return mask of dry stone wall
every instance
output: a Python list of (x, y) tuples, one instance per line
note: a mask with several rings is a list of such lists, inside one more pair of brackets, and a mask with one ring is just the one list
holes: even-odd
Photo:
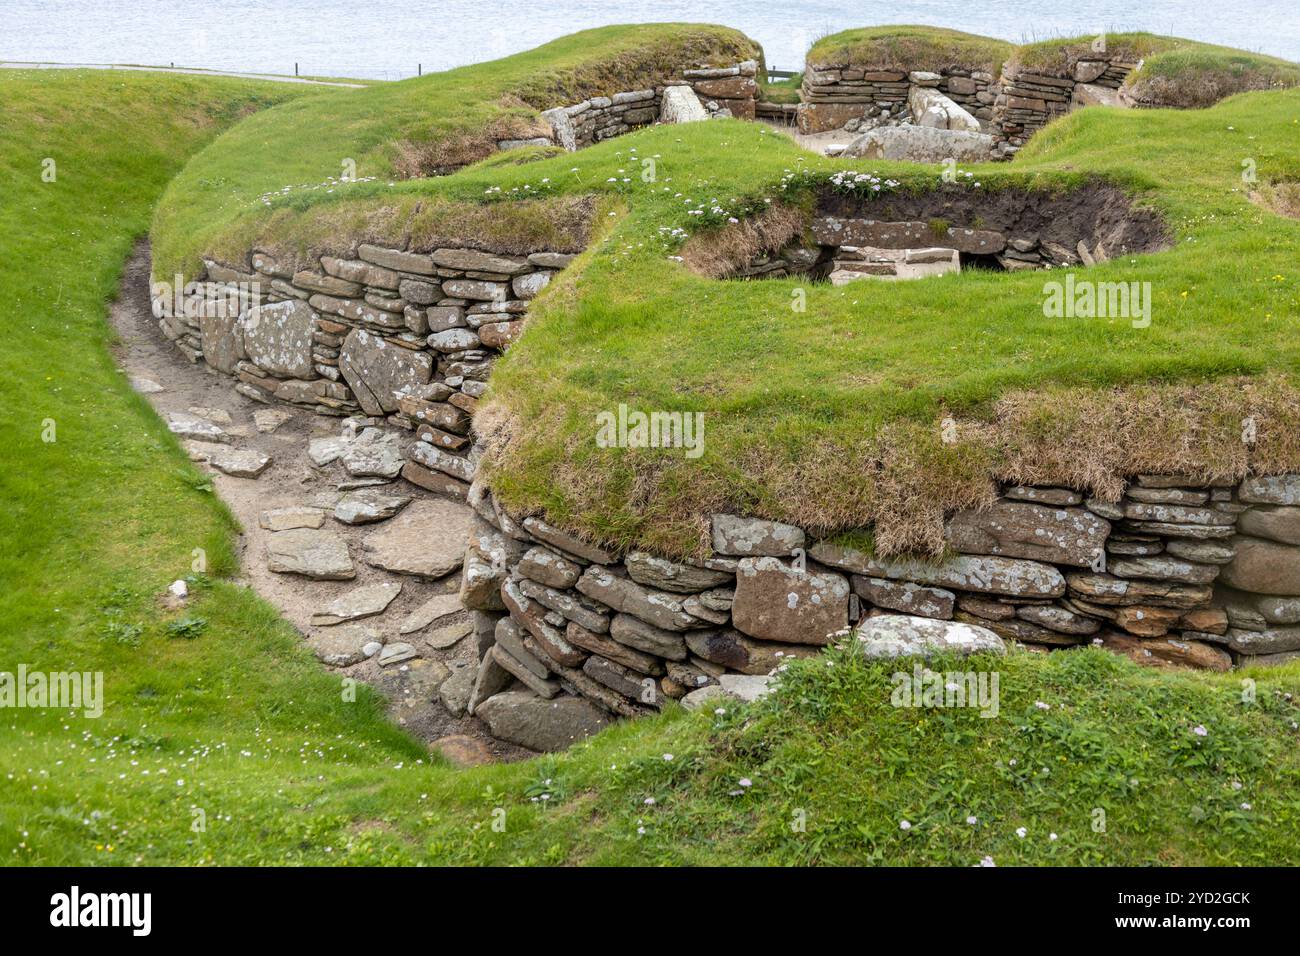
[(817, 541), (793, 525), (726, 514), (712, 516), (711, 554), (699, 561), (675, 561), (637, 551), (618, 555), (532, 517), (512, 517), (478, 481), (469, 494), (479, 520), (463, 565), (462, 602), (478, 612), (481, 662), (471, 709), (516, 678), (543, 699), (577, 695), (612, 715), (641, 715), (735, 675), (768, 676), (791, 658), (808, 656), (868, 619), (901, 614), (980, 627), (1034, 651), (1048, 652), (1094, 643), (1148, 665), (1216, 669), (1300, 659), (1300, 475), (1207, 483), (1175, 477), (1142, 475), (1117, 502), (1098, 501), (1066, 488), (1007, 486), (992, 508), (956, 512), (945, 524), (950, 557), (938, 562), (880, 558), (832, 540)]

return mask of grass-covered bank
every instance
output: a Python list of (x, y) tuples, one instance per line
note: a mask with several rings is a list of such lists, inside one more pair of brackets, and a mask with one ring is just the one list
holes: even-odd
[[(102, 719), (42, 710), (0, 710), (0, 859), (9, 864), (494, 863), (979, 863), (1297, 863), (1298, 800), (1295, 695), (1300, 688), (1297, 665), (1253, 675), (1155, 674), (1096, 650), (973, 663), (1000, 672), (999, 717), (985, 720), (975, 711), (891, 707), (891, 667), (830, 658), (794, 665), (784, 694), (754, 711), (662, 717), (616, 727), (567, 755), (463, 772), (432, 763), (418, 745), (386, 723), (370, 694), (349, 703), (266, 604), (220, 578), (232, 570), (229, 520), (168, 433), (111, 365), (104, 316), (124, 260), (166, 181), (188, 154), (259, 98), (301, 91), (210, 79), (44, 75), (6, 78), (0, 124), (0, 257), (5, 325), (0, 440), (7, 466), (0, 479), (0, 668), (104, 670), (108, 705)], [(703, 282), (668, 261), (656, 223), (635, 216), (651, 189), (603, 182), (629, 163), (631, 146), (662, 159), (665, 221), (690, 223), (674, 188), (720, 184), (740, 194), (741, 172), (692, 173), (687, 148), (706, 158), (761, 145), (754, 162), (773, 181), (794, 155), (750, 127), (718, 122), (675, 140), (669, 130), (558, 160), (582, 178), (557, 193), (605, 192), (597, 250), (553, 290), (542, 331), (563, 321), (559, 304), (584, 290), (613, 295), (608, 316), (659, 336), (655, 343), (628, 339), (632, 357), (691, 340), (695, 330), (642, 310), (633, 282), (670, 280), (701, 296), (705, 330), (719, 326), (730, 287)], [(440, 187), (467, 202), (492, 183), (518, 189), (546, 176), (544, 163), (471, 172)], [(208, 553), (195, 604), (180, 617), (160, 611), (154, 600), (171, 579), (189, 574), (195, 546)], [(595, 338), (582, 365), (558, 367), (551, 384), (619, 390), (594, 363), (605, 343)], [(781, 333), (791, 285), (773, 282), (781, 309), (736, 317), (752, 335)], [(735, 407), (770, 413), (757, 383)], [(57, 158), (58, 183), (40, 182), (40, 158)], [(866, 335), (860, 314), (845, 310), (848, 331)], [(1256, 678), (1255, 702), (1243, 701), (1241, 677)], [(56, 424), (55, 443), (40, 441), (47, 417)], [(1093, 830), (1098, 807), (1106, 812), (1106, 833)]]

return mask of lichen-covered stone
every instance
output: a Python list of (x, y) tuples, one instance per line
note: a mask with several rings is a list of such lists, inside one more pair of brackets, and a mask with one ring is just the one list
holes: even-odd
[(254, 307), (240, 318), (244, 350), (249, 360), (265, 371), (280, 377), (306, 380), (316, 377), (312, 355), (312, 338), (316, 315), (309, 305), (298, 300), (287, 301)]
[(732, 624), (742, 632), (756, 638), (791, 643), (822, 645), (830, 642), (833, 635), (848, 627), (848, 580), (839, 574), (799, 571), (774, 557), (742, 558), (737, 570), (735, 599), (732, 608)]
[(384, 415), (397, 411), (400, 399), (415, 392), (432, 378), (433, 360), (428, 354), (390, 344), (381, 336), (363, 329), (354, 329), (345, 338), (339, 357), (339, 370), (363, 410), (369, 415)]

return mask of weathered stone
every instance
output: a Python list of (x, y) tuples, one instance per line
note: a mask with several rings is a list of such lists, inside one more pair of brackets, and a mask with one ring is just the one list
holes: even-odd
[(252, 308), (241, 317), (240, 324), (242, 330), (244, 350), (250, 360), (259, 368), (283, 378), (310, 379), (316, 377), (312, 355), (312, 337), (316, 315), (310, 306), (296, 299)]
[(447, 452), (427, 442), (414, 442), (408, 451), (411, 459), (427, 468), (441, 472), (466, 483), (472, 482), (477, 474), (477, 465), (473, 459)]
[(256, 429), (260, 433), (270, 433), (275, 431), (283, 424), (293, 418), (293, 413), (280, 409), (271, 409), (259, 409), (253, 412), (253, 417)]
[(223, 447), (211, 454), (208, 460), (211, 465), (218, 470), (233, 477), (248, 478), (257, 478), (270, 465), (272, 460), (270, 456), (253, 449), (240, 450)]
[(339, 437), (331, 437), (310, 440), (307, 453), (312, 462), (319, 467), (325, 467), (340, 458), (344, 453), (350, 443), (350, 439)]
[(411, 497), (403, 495), (387, 495), (362, 492), (345, 496), (336, 505), (333, 513), (336, 520), (349, 525), (358, 525), (376, 522), (388, 519), (396, 514), (411, 501)]
[(219, 310), (217, 314), (208, 314), (210, 310), (204, 309), (198, 319), (204, 361), (210, 366), (228, 374), (233, 374), (237, 363), (248, 358), (244, 348), (242, 327), (239, 316), (227, 314), (227, 310)]
[(713, 709), (728, 700), (751, 703), (766, 697), (773, 690), (774, 680), (771, 676), (724, 674), (717, 677), (718, 683), (690, 692), (683, 697), (681, 703), (686, 710)]
[(482, 344), (477, 333), (465, 328), (453, 328), (428, 335), (427, 341), (430, 348), (443, 353), (452, 353), (477, 348)]
[(287, 507), (262, 511), (259, 516), (259, 528), (270, 531), (284, 531), (299, 528), (316, 529), (322, 527), (326, 513), (324, 509), (311, 507)]
[(1183, 615), (1181, 609), (1171, 608), (1127, 606), (1119, 608), (1113, 619), (1115, 624), (1126, 632), (1143, 637), (1162, 637), (1177, 624)]
[(854, 634), (854, 645), (868, 659), (889, 659), (911, 656), (929, 657), (939, 654), (948, 654), (1005, 653), (1005, 643), (990, 629), (959, 622), (947, 622), (905, 615), (884, 615), (869, 618), (858, 627)]
[(715, 514), (712, 518), (712, 542), (714, 551), (721, 555), (750, 556), (787, 556), (804, 547), (806, 538), (803, 530), (790, 524), (725, 514)]
[(393, 572), (432, 578), (442, 577), (461, 567), (472, 524), (473, 512), (465, 506), (448, 500), (426, 499), (411, 504), (403, 512), (363, 540), (362, 547), (367, 563)]
[(1212, 588), (1204, 585), (1192, 585), (1136, 579), (1126, 580), (1103, 574), (1076, 573), (1068, 575), (1067, 580), (1071, 594), (1077, 594), (1092, 602), (1103, 605), (1152, 605), (1166, 607), (1191, 608), (1207, 604), (1212, 596)]
[(774, 557), (743, 558), (738, 564), (736, 590), (732, 611), (733, 626), (752, 637), (783, 642), (822, 645), (830, 642), (832, 635), (848, 627), (848, 581), (838, 574), (798, 571)]
[(367, 428), (344, 449), (340, 459), (345, 469), (353, 477), (375, 477), (394, 478), (400, 473), (404, 460), (401, 450), (401, 436), (395, 432), (385, 432), (377, 428)]
[(598, 656), (589, 656), (582, 666), (583, 672), (596, 681), (625, 697), (655, 707), (661, 706), (662, 695), (658, 682), (649, 677)]
[(435, 265), (443, 268), (466, 272), (482, 272), (506, 275), (517, 275), (527, 271), (529, 267), (526, 259), (503, 256), (471, 249), (457, 249), (445, 248), (436, 250), (432, 254), (432, 259)]
[(386, 644), (377, 656), (377, 663), (382, 667), (390, 667), (410, 661), (418, 657), (418, 652), (414, 646), (405, 642), (397, 642), (390, 644)]
[(1175, 539), (1166, 542), (1165, 549), (1167, 553), (1176, 557), (1205, 564), (1221, 565), (1231, 561), (1235, 554), (1235, 548), (1228, 544), (1212, 541), (1199, 541), (1183, 539)]
[(549, 549), (537, 546), (525, 553), (516, 568), (521, 575), (546, 586), (554, 588), (569, 588), (575, 584), (582, 572), (581, 566), (562, 557)]
[(476, 714), (477, 709), (484, 701), (509, 687), (514, 678), (512, 673), (500, 665), (494, 655), (490, 652), (483, 655), (479, 664), (471, 694), (467, 704), (467, 713), (472, 716)]
[(1201, 526), (1232, 526), (1235, 522), (1235, 517), (1209, 508), (1175, 505), (1155, 504), (1129, 501), (1124, 504), (1125, 517), (1134, 521)]
[(909, 106), (914, 122), (920, 126), (931, 127), (943, 130), (959, 130), (974, 133), (980, 133), (980, 125), (978, 120), (955, 102), (936, 89), (926, 87), (914, 83), (909, 93)]
[(644, 552), (634, 551), (627, 555), (624, 562), (630, 577), (637, 582), (657, 589), (682, 593), (697, 593), (732, 581), (732, 574), (689, 565), (654, 556)]
[(1000, 501), (988, 509), (960, 511), (954, 514), (945, 527), (945, 538), (954, 549), (962, 553), (1024, 558), (1052, 563), (1088, 567), (1102, 554), (1110, 528), (1110, 522), (1082, 508), (1056, 508), (1026, 502)]
[(1252, 507), (1240, 515), (1238, 529), (1244, 534), (1292, 545), (1300, 545), (1300, 507)]
[(433, 623), (460, 612), (463, 608), (458, 595), (453, 593), (435, 595), (407, 615), (399, 626), (398, 633), (404, 635), (419, 632)]
[(523, 524), (524, 529), (536, 538), (567, 554), (584, 561), (599, 564), (612, 564), (616, 559), (612, 553), (551, 525), (533, 515), (524, 519)]
[(504, 606), (517, 621), (535, 638), (545, 655), (557, 663), (570, 667), (579, 666), (586, 656), (584, 652), (570, 645), (560, 630), (546, 620), (545, 606), (526, 595), (520, 587), (530, 582), (517, 582), (507, 579), (501, 585), (500, 592)]
[(956, 597), (952, 592), (941, 589), (927, 587), (909, 582), (896, 582), (885, 579), (854, 575), (851, 580), (854, 592), (874, 605), (912, 615), (941, 619), (948, 619), (952, 617)]
[(312, 615), (310, 623), (317, 626), (328, 626), (383, 613), (402, 590), (402, 584), (395, 582), (380, 582), (359, 587), (331, 601), (320, 610)]
[(685, 611), (678, 596), (645, 588), (628, 579), (616, 576), (603, 567), (592, 565), (576, 583), (577, 590), (595, 600), (661, 628), (674, 631), (681, 631), (700, 626), (700, 622)]
[(364, 329), (354, 329), (345, 338), (338, 360), (340, 372), (363, 410), (369, 415), (384, 415), (397, 411), (399, 400), (429, 382), (432, 374), (432, 360), (429, 354), (390, 344), (383, 337)]
[(1067, 647), (1076, 646), (1087, 639), (1085, 635), (1069, 634), (1016, 618), (1004, 620), (988, 620), (959, 611), (954, 616), (956, 621), (988, 629), (1003, 639), (1033, 645)]
[(560, 751), (604, 728), (610, 721), (609, 715), (581, 697), (563, 696), (547, 700), (527, 691), (505, 691), (489, 698), (477, 706), (475, 715), (486, 721), (494, 737), (537, 751), (548, 752)]
[(1218, 566), (1199, 564), (1167, 556), (1144, 557), (1121, 558), (1110, 561), (1107, 566), (1108, 572), (1118, 577), (1151, 579), (1161, 581), (1171, 581), (1188, 584), (1208, 584), (1215, 580), (1219, 572)]
[(659, 121), (662, 123), (671, 124), (708, 120), (708, 114), (691, 86), (666, 86), (661, 101)]
[(994, 138), (990, 135), (972, 131), (935, 128), (917, 125), (875, 128), (850, 141), (842, 155), (849, 157), (874, 158), (929, 163), (937, 163), (950, 159), (960, 162), (983, 162), (989, 160), (994, 146)]
[(602, 633), (608, 630), (609, 620), (607, 615), (593, 609), (579, 600), (574, 592), (566, 590), (557, 590), (523, 577), (516, 584), (522, 593), (546, 607), (560, 614), (568, 621), (572, 621), (589, 630)]
[(657, 627), (629, 614), (616, 614), (610, 623), (609, 632), (611, 637), (620, 643), (655, 656), (675, 660), (684, 660), (687, 656), (686, 642), (682, 634)]
[(976, 617), (992, 621), (1006, 620), (1015, 617), (1016, 609), (1014, 605), (967, 594), (959, 596), (956, 606)]
[(1242, 502), (1253, 504), (1292, 506), (1300, 506), (1300, 475), (1284, 475), (1247, 478), (1239, 486), (1238, 497)]
[(1195, 667), (1227, 672), (1231, 668), (1232, 660), (1228, 653), (1209, 644), (1193, 640), (1181, 640), (1169, 637), (1148, 639), (1138, 638), (1116, 632), (1104, 632), (1100, 637), (1101, 645), (1107, 649), (1124, 655), (1141, 664), (1162, 668), (1175, 667)]
[(500, 321), (482, 324), (479, 328), (478, 333), (481, 343), (486, 346), (497, 349), (504, 350), (521, 336), (525, 325), (524, 321)]
[(617, 641), (605, 634), (590, 631), (573, 622), (569, 622), (565, 634), (566, 638), (570, 643), (646, 675), (655, 676), (663, 674), (665, 666), (658, 657)]
[(345, 540), (333, 532), (302, 528), (268, 534), (267, 541), (268, 569), (273, 572), (295, 574), (318, 580), (347, 580), (355, 577), (355, 569)]
[(318, 659), (327, 666), (348, 667), (361, 662), (379, 651), (383, 646), (382, 636), (372, 628), (355, 625), (334, 628), (311, 637), (307, 642)]
[(1054, 567), (1038, 562), (997, 557), (959, 556), (935, 563), (912, 559), (879, 559), (860, 551), (823, 541), (809, 549), (809, 556), (820, 563), (866, 576), (908, 581), (951, 589), (1026, 598), (1055, 598), (1065, 594), (1065, 579)]
[(449, 664), (453, 673), (438, 686), (438, 696), (445, 709), (454, 717), (459, 717), (465, 714), (477, 675), (478, 668), (465, 662), (454, 661)]
[(225, 444), (231, 442), (231, 436), (214, 423), (187, 413), (173, 412), (167, 414), (166, 418), (168, 429), (179, 437), (207, 442), (221, 443)]
[(707, 661), (721, 665), (732, 671), (750, 675), (768, 674), (781, 664), (795, 658), (814, 656), (821, 652), (815, 646), (755, 640), (731, 628), (692, 632), (686, 634), (686, 644), (691, 653)]
[(1234, 627), (1245, 627), (1249, 625), (1251, 629), (1264, 630), (1270, 625), (1300, 624), (1300, 596), (1284, 597), (1256, 595), (1220, 587), (1218, 597), (1224, 604)]
[(509, 298), (510, 288), (506, 283), (487, 280), (463, 279), (449, 279), (443, 282), (444, 295), (464, 300), (503, 302)]
[(358, 256), (363, 260), (393, 271), (411, 273), (419, 275), (433, 275), (436, 271), (431, 257), (426, 254), (412, 253), (386, 249), (369, 244), (361, 244), (358, 248)]
[(459, 599), (465, 608), (481, 611), (505, 610), (500, 595), (501, 583), (506, 580), (507, 572), (504, 567), (498, 567), (485, 560), (473, 548), (467, 548), (464, 557)]
[(494, 644), (509, 653), (517, 662), (525, 667), (538, 678), (544, 680), (551, 676), (555, 663), (544, 653), (534, 654), (524, 643), (526, 635), (517, 619), (507, 616), (497, 622), (494, 632)]
[(1243, 591), (1259, 594), (1283, 596), (1300, 596), (1300, 548), (1252, 537), (1238, 536), (1231, 539), (1237, 553), (1232, 561), (1222, 567), (1221, 579), (1225, 584)]
[(1007, 488), (1004, 493), (1007, 498), (1060, 507), (1065, 507), (1079, 505), (1082, 501), (1082, 495), (1072, 490), (1057, 488), (1048, 488), (1019, 485)]
[(1099, 622), (1061, 607), (1050, 605), (1026, 605), (1016, 608), (1016, 615), (1020, 619), (1061, 633), (1075, 635), (1091, 635), (1099, 629)]
[(1300, 650), (1300, 625), (1290, 627), (1275, 627), (1261, 631), (1230, 628), (1225, 637), (1218, 639), (1235, 651), (1244, 655), (1270, 654)]

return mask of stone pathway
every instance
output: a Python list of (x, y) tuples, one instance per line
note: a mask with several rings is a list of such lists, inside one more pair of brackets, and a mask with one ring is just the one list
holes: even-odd
[(458, 601), (459, 571), (473, 515), (468, 507), (428, 493), (395, 477), (409, 436), (381, 420), (324, 418), (302, 408), (261, 405), (233, 391), (229, 379), (189, 361), (160, 333), (148, 300), (149, 251), (142, 244), (127, 265), (121, 294), (110, 319), (121, 340), (115, 351), (119, 366), (184, 444), (192, 459), (212, 476), (213, 487), (240, 522), (241, 581), (277, 607), (327, 668), (376, 687), (389, 698), (392, 719), (454, 761), (468, 764), (530, 756), (530, 751), (493, 739), (480, 719), (463, 716), (478, 661), (472, 616)]

